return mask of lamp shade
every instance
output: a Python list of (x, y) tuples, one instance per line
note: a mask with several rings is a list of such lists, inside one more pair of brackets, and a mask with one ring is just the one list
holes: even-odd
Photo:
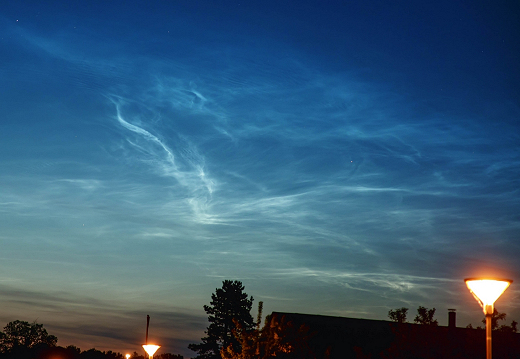
[(155, 345), (152, 344), (148, 345), (142, 345), (144, 349), (146, 352), (150, 357), (154, 355), (154, 354), (160, 347), (159, 345)]
[(501, 279), (472, 278), (465, 279), (467, 287), (483, 308), (487, 306), (492, 306), (494, 303), (509, 286), (513, 280)]

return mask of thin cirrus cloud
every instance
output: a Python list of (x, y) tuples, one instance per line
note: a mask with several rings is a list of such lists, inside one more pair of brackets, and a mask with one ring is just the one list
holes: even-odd
[[(242, 279), (248, 293), (265, 302), (265, 309), (384, 318), (390, 307), (446, 306), (466, 300), (457, 293), (460, 277), (480, 264), (516, 269), (518, 131), (511, 125), (515, 112), (514, 105), (501, 110), (504, 121), (489, 120), (486, 115), (465, 110), (456, 97), (447, 104), (437, 95), (420, 95), (436, 89), (412, 90), (368, 75), (371, 70), (353, 65), (356, 61), (327, 68), (326, 54), (321, 58), (297, 46), (298, 38), (262, 39), (257, 41), (235, 34), (230, 38), (217, 31), (212, 41), (200, 41), (208, 32), (182, 21), (184, 37), (163, 29), (139, 42), (139, 30), (118, 38), (117, 31), (104, 36), (86, 25), (73, 32), (50, 28), (42, 32), (25, 25), (1, 25), (9, 30), (5, 41), (20, 55), (24, 70), (9, 62), (0, 71), (12, 77), (14, 90), (32, 89), (31, 106), (16, 105), (29, 101), (25, 97), (6, 102), (13, 119), (2, 136), (0, 219), (4, 265), (1, 279), (12, 287), (2, 287), (5, 301), (19, 312), (56, 314), (61, 306), (67, 314), (51, 324), (72, 343), (83, 332), (93, 344), (110, 337), (122, 348), (123, 342), (138, 340), (137, 331), (123, 332), (112, 323), (120, 319), (125, 327), (134, 325), (133, 318), (153, 313), (162, 331), (161, 340), (178, 340), (174, 350), (187, 356), (186, 343), (196, 341), (204, 329), (202, 306), (223, 279)], [(74, 329), (74, 321), (58, 324), (58, 320), (85, 321), (89, 313), (100, 311), (83, 325)]]
[[(194, 212), (200, 220), (205, 221), (211, 220), (205, 212), (206, 203), (210, 202), (214, 187), (213, 181), (209, 178), (205, 172), (204, 163), (204, 158), (198, 154), (196, 148), (180, 136), (177, 141), (182, 146), (177, 146), (177, 157), (173, 152), (165, 143), (156, 136), (144, 129), (128, 122), (122, 117), (121, 113), (120, 104), (115, 104), (117, 112), (117, 119), (123, 128), (137, 135), (136, 139), (126, 138), (127, 142), (135, 149), (138, 154), (144, 154), (143, 161), (151, 165), (154, 169), (158, 170), (158, 174), (172, 179), (179, 184), (191, 195), (186, 199)], [(182, 161), (182, 169), (177, 163)]]

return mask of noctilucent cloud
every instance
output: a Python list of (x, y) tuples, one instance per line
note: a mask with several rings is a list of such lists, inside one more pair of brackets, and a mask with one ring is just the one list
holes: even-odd
[(13, 320), (37, 321), (59, 338), (58, 345), (140, 353), (146, 329), (146, 314), (150, 315), (150, 340), (162, 345), (161, 351), (193, 356), (187, 345), (199, 342), (208, 324), (203, 306), (224, 279), (241, 280), (250, 296), (264, 303), (264, 314), (279, 311), (386, 320), (389, 309), (408, 307), (412, 321), (417, 306), (435, 307), (440, 325), (447, 325), (447, 308), (457, 308), (457, 326), (481, 325), (482, 311), (463, 283), (463, 278), (488, 274), (515, 280), (495, 306), (508, 314), (506, 324), (520, 319), (520, 35), (519, 4), (511, 1), (246, 1), (173, 0), (132, 2), (17, 1), (0, 4), (0, 327)]

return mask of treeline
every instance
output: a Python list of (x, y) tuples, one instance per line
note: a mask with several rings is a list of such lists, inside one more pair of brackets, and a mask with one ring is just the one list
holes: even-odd
[[(297, 324), (285, 319), (285, 315), (267, 315), (262, 326), (262, 302), (259, 303), (256, 321), (252, 316), (253, 297), (244, 292), (244, 285), (239, 281), (224, 280), (221, 288), (217, 288), (211, 296), (211, 302), (203, 307), (208, 316), (209, 325), (200, 343), (189, 344), (188, 348), (197, 353), (195, 359), (267, 359), (275, 357), (282, 359), (325, 359), (338, 357), (334, 348), (337, 343), (331, 342), (329, 337), (320, 338), (319, 328), (311, 329), (306, 322)], [(379, 353), (371, 353), (371, 346), (357, 347), (357, 343), (351, 343), (352, 348), (345, 348), (343, 343), (341, 350), (354, 350), (356, 359), (451, 358), (464, 359), (478, 357), (483, 350), (479, 346), (484, 343), (483, 330), (473, 329), (470, 324), (465, 328), (438, 327), (438, 321), (434, 317), (436, 309), (430, 309), (420, 306), (412, 324), (407, 321), (408, 308), (400, 308), (388, 311), (388, 316), (391, 321), (384, 334), (384, 341), (389, 340)], [(110, 351), (104, 352), (94, 348), (84, 351), (75, 346), (60, 347), (56, 345), (58, 340), (56, 336), (48, 334), (42, 324), (24, 322), (17, 320), (6, 325), (0, 335), (0, 359), (126, 359), (123, 354)], [(513, 320), (509, 326), (498, 322), (506, 320), (506, 314), (495, 311), (492, 322), (493, 331), (497, 332), (495, 352), (497, 358), (520, 359), (520, 349), (520, 344), (517, 337), (517, 322)], [(184, 359), (181, 355), (165, 353), (153, 355), (155, 359)], [(135, 352), (129, 357), (133, 359), (147, 359), (144, 355)], [(348, 330), (340, 335), (348, 336)], [(324, 342), (325, 346), (318, 342), (318, 339)], [(374, 335), (373, 339), (382, 340)]]
[[(492, 317), (492, 323), (491, 327), (493, 331), (509, 333), (518, 333), (518, 322), (512, 320), (510, 325), (504, 324), (500, 324), (499, 321), (506, 321), (506, 313), (498, 312), (495, 307)], [(436, 310), (435, 308), (430, 309), (420, 306), (417, 308), (417, 314), (414, 319), (414, 323), (417, 324), (437, 326), (438, 322), (434, 317)], [(391, 321), (398, 323), (407, 323), (407, 315), (409, 308), (403, 307), (388, 311), (388, 316)], [(469, 329), (485, 329), (485, 327), (479, 326), (474, 328), (471, 323), (465, 327)], [(481, 322), (485, 325), (486, 321), (484, 316)]]
[[(475, 328), (470, 324), (464, 328), (447, 327), (439, 328), (437, 321), (434, 317), (436, 310), (420, 306), (412, 324), (407, 322), (408, 307), (398, 308), (388, 312), (388, 318), (396, 324), (392, 328), (394, 339), (390, 347), (378, 354), (379, 356), (359, 354), (356, 359), (373, 359), (378, 358), (393, 359), (412, 358), (416, 359), (429, 358), (440, 358), (461, 359), (482, 357), (485, 352), (485, 333), (484, 328), (480, 327)], [(518, 340), (517, 322), (513, 320), (510, 325), (498, 323), (506, 320), (506, 314), (498, 312), (495, 308), (492, 318), (492, 326), (494, 347), (493, 348), (493, 358), (520, 359), (520, 346)], [(484, 317), (482, 323), (486, 322)]]
[[(57, 346), (58, 337), (49, 334), (43, 325), (35, 322), (31, 323), (24, 321), (17, 320), (7, 324), (4, 328), (4, 331), (0, 332), (0, 359), (54, 359), (58, 358), (63, 359), (126, 359), (126, 356), (118, 352), (108, 351), (101, 351), (94, 348), (82, 351), (81, 349), (73, 345), (65, 347)], [(183, 356), (169, 353), (157, 354), (153, 358), (160, 359), (183, 359)], [(144, 356), (134, 352), (130, 359), (145, 359)]]
[[(154, 359), (183, 359), (183, 357), (182, 355), (167, 353), (163, 353), (161, 354), (154, 354)], [(145, 356), (141, 355), (136, 352), (134, 352), (130, 359), (147, 359)]]
[[(242, 282), (225, 280), (221, 288), (217, 288), (211, 296), (211, 302), (203, 308), (207, 314), (209, 324), (200, 343), (192, 343), (187, 347), (197, 354), (194, 359), (296, 359), (424, 359), (439, 358), (460, 359), (479, 358), (485, 351), (484, 330), (474, 329), (470, 326), (465, 328), (447, 327), (440, 327), (435, 317), (436, 309), (419, 306), (412, 324), (408, 322), (408, 308), (399, 308), (388, 312), (389, 323), (382, 321), (375, 326), (364, 324), (360, 327), (342, 326), (341, 321), (328, 322), (324, 321), (310, 323), (303, 320), (292, 323), (293, 315), (288, 320), (284, 314), (275, 313), (266, 317), (262, 326), (262, 302), (259, 302), (258, 315), (255, 322), (250, 312), (253, 306), (253, 297), (246, 294)], [(517, 321), (512, 321), (510, 325), (498, 324), (506, 319), (506, 314), (495, 311), (492, 327), (496, 334), (495, 339), (494, 357), (502, 359), (520, 359), (520, 345), (517, 332)]]

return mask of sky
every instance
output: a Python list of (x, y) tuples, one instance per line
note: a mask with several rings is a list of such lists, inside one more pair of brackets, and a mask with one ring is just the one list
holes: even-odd
[(515, 280), (495, 306), (507, 315), (506, 324), (520, 319), (520, 9), (518, 1), (320, 1), (314, 0), (250, 1), (210, 0), (116, 1), (22, 1), (0, 3), (0, 271), (0, 328), (12, 320), (36, 321), (59, 338), (58, 345), (126, 352), (141, 351), (146, 327), (146, 315), (150, 315), (150, 340), (162, 345), (161, 351), (195, 356), (186, 345), (200, 342), (208, 323), (203, 307), (224, 280), (240, 280), (254, 300), (253, 317), (259, 301), (264, 301), (264, 314), (277, 311), (387, 320), (388, 310), (407, 306), (412, 321), (418, 306), (434, 308), (440, 325), (447, 325), (449, 308), (457, 308), (457, 326), (481, 325), (482, 311), (465, 286), (463, 278), (487, 275)]

